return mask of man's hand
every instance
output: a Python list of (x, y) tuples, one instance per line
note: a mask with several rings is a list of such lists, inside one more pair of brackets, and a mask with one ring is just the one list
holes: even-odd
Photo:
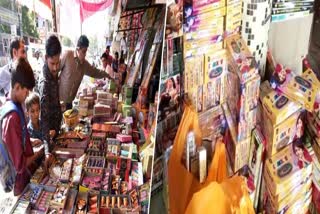
[(41, 146), (35, 147), (33, 148), (34, 154), (37, 154), (39, 156), (37, 157), (44, 156), (44, 145), (39, 145)]
[(47, 174), (48, 174), (50, 166), (51, 166), (54, 161), (54, 156), (50, 153), (46, 155), (45, 156), (45, 160), (44, 169)]
[(54, 130), (50, 130), (49, 134), (51, 139), (56, 135), (56, 131)]
[(29, 139), (31, 140), (32, 147), (37, 147), (43, 144), (41, 140), (36, 138)]

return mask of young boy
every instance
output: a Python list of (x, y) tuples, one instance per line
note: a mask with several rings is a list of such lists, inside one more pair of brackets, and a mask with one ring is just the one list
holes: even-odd
[(31, 93), (26, 99), (25, 103), (26, 105), (27, 113), (29, 118), (29, 122), (27, 126), (29, 134), (30, 134), (30, 139), (33, 147), (35, 147), (41, 145), (43, 140), (42, 133), (39, 116), (40, 116), (40, 99), (38, 94), (36, 93)]
[[(11, 180), (10, 185), (4, 184), (2, 179), (1, 182), (6, 191), (9, 191), (13, 189), (14, 195), (16, 196), (21, 194), (25, 187), (30, 181), (31, 174), (28, 167), (33, 165), (34, 161), (42, 155), (43, 151), (38, 152), (34, 154), (30, 141), (30, 139), (27, 129), (26, 123), (24, 120), (24, 113), (21, 105), (24, 103), (29, 92), (35, 85), (35, 81), (32, 69), (28, 62), (24, 59), (19, 59), (14, 64), (12, 70), (11, 83), (11, 87), (8, 98), (9, 98), (1, 110), (4, 111), (10, 106), (14, 106), (14, 110), (7, 113), (2, 113), (1, 130), (2, 143), (5, 147), (7, 153), (2, 153), (8, 155), (16, 172), (9, 175), (14, 175)], [(1, 179), (7, 176), (4, 171), (0, 171)], [(6, 170), (11, 172), (7, 167)]]

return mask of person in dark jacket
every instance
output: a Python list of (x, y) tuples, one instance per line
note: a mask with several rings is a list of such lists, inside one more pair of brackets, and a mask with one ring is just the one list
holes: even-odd
[(52, 35), (47, 39), (45, 47), (46, 49), (45, 63), (43, 67), (42, 73), (40, 74), (39, 81), (40, 106), (41, 112), (41, 124), (42, 134), (45, 151), (46, 159), (45, 164), (47, 169), (50, 164), (52, 163), (53, 159), (51, 152), (51, 146), (50, 144), (52, 136), (57, 136), (59, 132), (61, 125), (62, 118), (62, 114), (59, 96), (58, 74), (60, 66), (60, 62), (61, 46), (60, 42), (56, 36)]

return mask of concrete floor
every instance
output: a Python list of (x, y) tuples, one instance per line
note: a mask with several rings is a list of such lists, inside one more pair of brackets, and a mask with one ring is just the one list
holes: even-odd
[(167, 212), (163, 199), (163, 194), (162, 190), (160, 191), (159, 191), (151, 197), (150, 211), (148, 212), (151, 214), (166, 214)]

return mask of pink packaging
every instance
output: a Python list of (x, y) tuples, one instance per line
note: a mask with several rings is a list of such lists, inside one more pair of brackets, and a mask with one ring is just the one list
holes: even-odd
[(120, 141), (121, 142), (125, 143), (126, 142), (132, 142), (132, 136), (130, 135), (121, 134), (117, 134), (116, 139)]
[(219, 0), (193, 0), (193, 1), (192, 5), (194, 10), (197, 9), (198, 9), (205, 6), (209, 6), (213, 4), (213, 3), (217, 3), (221, 1)]

